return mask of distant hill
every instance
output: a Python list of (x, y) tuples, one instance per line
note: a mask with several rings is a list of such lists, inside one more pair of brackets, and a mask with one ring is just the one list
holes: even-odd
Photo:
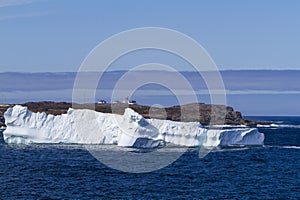
[[(300, 110), (299, 104), (300, 98), (300, 70), (229, 70), (220, 72), (222, 76), (227, 96), (227, 102), (223, 104), (229, 105), (241, 111), (246, 115), (295, 115), (299, 116)], [(54, 101), (58, 102), (63, 101), (68, 102), (72, 102), (72, 96), (74, 81), (76, 76), (76, 72), (68, 72), (64, 73), (0, 73), (0, 103), (21, 103), (33, 101)], [(135, 93), (133, 99), (144, 105), (160, 104), (165, 107), (179, 104), (177, 100), (172, 93), (165, 88), (158, 85), (152, 84), (139, 88), (139, 92)], [(100, 82), (97, 87), (95, 102), (101, 99), (103, 99), (109, 102), (116, 100), (121, 100), (130, 95), (121, 93), (116, 99), (111, 99), (113, 90), (117, 81), (127, 72), (125, 71), (114, 71), (110, 72), (105, 72)], [(198, 102), (212, 103), (204, 80), (198, 73), (185, 71), (179, 73), (188, 80), (196, 94)], [(167, 79), (171, 72), (151, 71), (145, 72), (135, 72), (134, 76), (143, 79), (143, 76)], [(83, 82), (89, 83), (99, 77), (99, 73), (92, 72), (85, 73)], [(173, 81), (174, 85), (180, 87), (180, 83)], [(202, 72), (202, 74), (209, 75), (209, 72)], [(185, 101), (184, 103), (189, 103), (195, 101)]]
[[(226, 88), (228, 90), (272, 90), (281, 91), (292, 90), (300, 91), (300, 70), (229, 70), (227, 71), (220, 71)], [(0, 92), (27, 91), (56, 90), (74, 89), (73, 88), (74, 81), (76, 76), (76, 72), (44, 73), (0, 73)], [(97, 88), (110, 89), (114, 88), (115, 84), (127, 71), (114, 71), (112, 72), (104, 72), (102, 79), (102, 84)], [(206, 89), (206, 85), (199, 73), (184, 71), (180, 73), (187, 78), (195, 90), (202, 89)], [(146, 76), (150, 76), (167, 77), (168, 74), (173, 72), (149, 71), (138, 72), (137, 70), (136, 76), (142, 76), (143, 73)], [(91, 72), (89, 73), (85, 73), (87, 82), (96, 77), (99, 77), (99, 73), (95, 72)], [(209, 72), (200, 72), (203, 74), (209, 74)]]

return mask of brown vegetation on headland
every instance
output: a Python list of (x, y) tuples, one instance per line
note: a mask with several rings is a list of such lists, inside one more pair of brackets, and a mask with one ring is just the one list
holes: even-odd
[[(29, 102), (21, 105), (28, 107), (29, 110), (33, 112), (44, 112), (48, 114), (58, 115), (63, 114), (67, 112), (68, 108), (72, 107), (76, 109), (79, 108), (88, 108), (94, 107), (95, 111), (106, 113), (114, 113), (123, 114), (126, 107), (130, 107), (131, 108), (146, 118), (150, 118), (165, 119), (176, 121), (184, 121), (188, 122), (197, 121), (204, 125), (212, 124), (219, 125), (239, 125), (256, 126), (258, 122), (248, 120), (242, 117), (241, 113), (228, 106), (218, 105), (213, 105), (201, 103), (188, 104), (181, 106), (175, 106), (164, 108), (154, 108), (149, 106), (141, 105), (130, 105), (121, 103), (115, 104), (75, 104), (63, 102)], [(15, 106), (12, 104), (8, 105), (0, 105), (0, 127), (5, 125), (3, 116), (5, 111), (10, 107)], [(194, 109), (199, 109), (199, 112), (198, 112)]]

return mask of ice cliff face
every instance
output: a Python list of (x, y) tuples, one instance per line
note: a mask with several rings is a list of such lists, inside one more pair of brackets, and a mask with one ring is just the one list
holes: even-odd
[(265, 135), (252, 128), (244, 128), (220, 130), (212, 130), (202, 127), (200, 123), (196, 122), (176, 122), (167, 120), (149, 119), (144, 118), (130, 108), (126, 109), (124, 115), (101, 113), (89, 110), (77, 110), (69, 109), (67, 114), (57, 116), (49, 115), (42, 113), (32, 113), (26, 107), (18, 106), (8, 109), (5, 113), (5, 117), (7, 128), (3, 134), (4, 139), (6, 143), (21, 143), (25, 144), (34, 143), (58, 143), (103, 144), (115, 144), (123, 146), (149, 148), (153, 147), (162, 146), (168, 143), (183, 146), (218, 146), (241, 145), (262, 145), (264, 140)]

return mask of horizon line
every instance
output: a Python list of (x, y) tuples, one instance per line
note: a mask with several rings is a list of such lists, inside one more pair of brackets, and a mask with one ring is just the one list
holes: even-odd
[[(10, 73), (29, 74), (33, 74), (52, 73), (78, 73), (78, 71), (34, 71), (30, 72), (26, 71), (0, 71), (0, 74)], [(244, 72), (247, 71), (300, 71), (300, 67), (299, 69), (224, 69), (218, 70), (219, 72), (238, 71)], [(177, 70), (173, 69), (176, 71), (160, 70), (136, 70), (132, 72), (196, 72), (198, 71), (188, 70)], [(126, 72), (130, 71), (130, 69), (128, 70), (117, 70), (99, 71), (86, 71), (83, 73), (95, 73), (95, 72), (99, 73), (118, 72)], [(199, 71), (201, 72), (215, 72), (215, 70), (207, 71), (209, 70)]]

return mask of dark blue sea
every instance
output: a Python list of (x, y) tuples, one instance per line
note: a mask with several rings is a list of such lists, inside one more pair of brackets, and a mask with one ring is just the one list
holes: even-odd
[(274, 126), (258, 128), (261, 132), (265, 133), (265, 147), (248, 147), (217, 149), (213, 150), (206, 156), (200, 159), (198, 155), (198, 149), (189, 149), (177, 160), (167, 167), (148, 173), (137, 173), (139, 174), (121, 172), (110, 168), (101, 163), (88, 152), (82, 145), (8, 145), (1, 141), (0, 148), (0, 199), (300, 199), (300, 117), (247, 117), (251, 119), (274, 122)]

